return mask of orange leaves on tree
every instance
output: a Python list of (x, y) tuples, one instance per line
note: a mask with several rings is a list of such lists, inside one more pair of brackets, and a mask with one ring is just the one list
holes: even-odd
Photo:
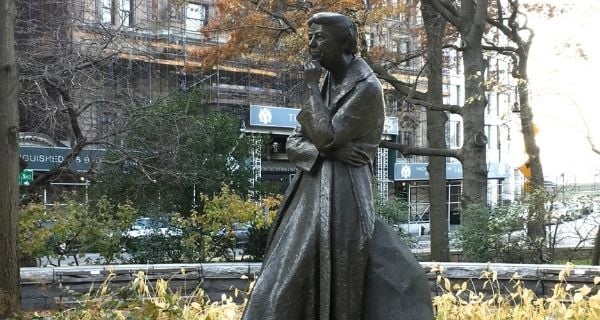
[(337, 12), (349, 15), (358, 21), (359, 26), (368, 21), (378, 20), (391, 15), (396, 15), (403, 10), (402, 4), (392, 8), (387, 1), (379, 0), (371, 1), (371, 7), (368, 11), (362, 0), (333, 0), (293, 1), (273, 0), (269, 1), (249, 0), (216, 0), (217, 16), (203, 29), (203, 33), (212, 35), (219, 34), (223, 37), (228, 37), (228, 41), (196, 52), (207, 66), (212, 66), (220, 61), (236, 58), (248, 59), (262, 63), (285, 65), (297, 65), (302, 61), (306, 51), (306, 20), (315, 13), (325, 11)]

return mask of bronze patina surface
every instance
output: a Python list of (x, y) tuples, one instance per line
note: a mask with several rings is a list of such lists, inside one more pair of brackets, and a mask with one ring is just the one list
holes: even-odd
[[(384, 98), (381, 84), (365, 61), (357, 55), (357, 34), (355, 24), (345, 16), (333, 13), (318, 13), (309, 20), (309, 47), (311, 60), (305, 64), (304, 78), (310, 93), (310, 100), (297, 117), (300, 125), (288, 139), (286, 146), (289, 159), (298, 166), (298, 174), (287, 191), (285, 200), (273, 226), (263, 267), (246, 307), (243, 320), (284, 320), (337, 319), (352, 320), (433, 319), (430, 293), (425, 273), (409, 250), (393, 231), (382, 221), (374, 218), (372, 187), (372, 165), (382, 134), (384, 119)], [(324, 68), (325, 74), (323, 83), (319, 83)]]

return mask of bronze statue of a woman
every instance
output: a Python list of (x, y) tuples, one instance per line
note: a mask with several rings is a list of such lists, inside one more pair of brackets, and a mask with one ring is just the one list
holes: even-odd
[[(384, 98), (381, 84), (367, 63), (357, 55), (357, 27), (347, 16), (334, 13), (318, 13), (308, 20), (310, 61), (305, 65), (304, 80), (310, 94), (310, 100), (297, 116), (299, 126), (288, 139), (286, 145), (288, 157), (298, 167), (299, 172), (287, 191), (286, 196), (272, 230), (262, 270), (245, 309), (243, 320), (322, 320), (337, 319), (350, 320), (433, 319), (428, 283), (424, 272), (414, 257), (393, 231), (383, 221), (374, 218), (372, 190), (372, 163), (382, 135), (384, 119)], [(319, 84), (323, 68), (326, 72), (323, 84)]]

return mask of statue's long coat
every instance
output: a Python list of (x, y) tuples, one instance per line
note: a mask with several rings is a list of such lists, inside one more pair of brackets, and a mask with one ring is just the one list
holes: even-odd
[[(355, 58), (341, 86), (333, 87), (328, 74), (322, 86), (322, 96), (328, 109), (319, 109), (313, 105), (302, 110), (297, 118), (301, 126), (288, 138), (286, 146), (289, 159), (299, 168), (299, 172), (287, 191), (284, 202), (273, 227), (263, 267), (245, 310), (243, 320), (317, 320), (342, 319), (346, 320), (431, 319), (431, 303), (427, 291), (415, 295), (426, 299), (425, 308), (410, 306), (413, 311), (403, 309), (399, 315), (397, 309), (407, 303), (415, 305), (411, 297), (398, 301), (393, 297), (383, 297), (379, 294), (396, 295), (401, 291), (413, 290), (409, 276), (424, 280), (424, 274), (410, 253), (380, 221), (375, 222), (372, 198), (372, 171), (370, 165), (355, 167), (333, 159), (329, 156), (336, 149), (353, 145), (366, 152), (372, 162), (381, 138), (384, 120), (384, 100), (381, 84), (362, 58)], [(395, 259), (412, 270), (393, 270), (388, 262)], [(372, 240), (383, 236), (387, 242), (377, 249)], [(386, 258), (369, 257), (375, 252), (389, 254)], [(396, 317), (411, 313), (426, 315), (419, 317)], [(400, 251), (392, 242), (397, 240)], [(399, 306), (386, 304), (391, 301)], [(404, 292), (412, 296), (416, 292)]]

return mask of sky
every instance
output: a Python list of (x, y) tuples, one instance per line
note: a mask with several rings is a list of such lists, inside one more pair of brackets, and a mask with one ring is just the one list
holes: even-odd
[[(551, 19), (530, 16), (529, 25), (536, 32), (529, 60), (529, 70), (534, 121), (539, 129), (536, 138), (541, 151), (541, 156), (544, 173), (548, 180), (558, 180), (560, 175), (564, 174), (568, 182), (600, 182), (600, 155), (593, 153), (586, 139), (587, 134), (586, 125), (598, 149), (600, 149), (600, 113), (598, 93), (600, 93), (600, 22), (600, 4), (595, 0), (579, 0), (575, 1), (553, 0), (547, 2), (559, 6), (563, 3), (569, 5), (569, 10)], [(579, 48), (585, 54), (585, 58), (580, 55)]]

